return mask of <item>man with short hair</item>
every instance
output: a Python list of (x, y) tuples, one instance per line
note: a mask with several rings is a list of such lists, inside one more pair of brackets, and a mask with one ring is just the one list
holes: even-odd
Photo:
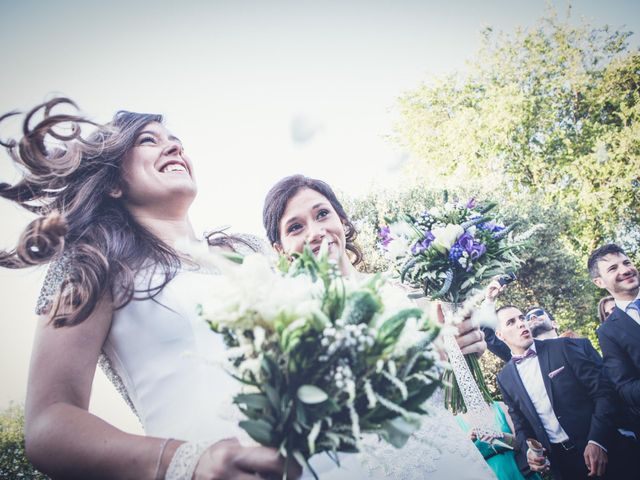
[(558, 338), (558, 327), (551, 313), (539, 306), (537, 307), (530, 308), (525, 317), (525, 322), (533, 337), (538, 340), (544, 340), (552, 338)]
[(614, 299), (616, 306), (605, 322), (598, 327), (597, 333), (603, 354), (605, 368), (626, 407), (635, 432), (640, 434), (640, 281), (638, 270), (620, 247), (614, 244), (605, 244), (591, 253), (588, 262), (588, 269), (593, 282), (599, 287), (607, 290)]
[[(601, 375), (601, 358), (587, 339), (556, 338), (543, 341), (534, 340), (525, 322), (525, 317), (517, 307), (509, 305), (497, 310), (498, 323), (496, 335), (511, 348), (512, 359), (498, 374), (497, 380), (513, 421), (518, 444), (523, 451), (527, 451), (527, 459), (531, 470), (540, 472), (547, 470), (546, 459), (527, 450), (526, 440), (531, 438), (540, 442), (549, 454), (550, 466), (555, 478), (570, 480), (586, 479), (595, 475), (604, 475), (608, 478), (636, 478), (637, 472), (624, 473), (626, 465), (616, 452), (617, 434), (614, 424), (615, 416), (614, 394), (610, 384)], [(611, 453), (615, 462), (608, 463)]]

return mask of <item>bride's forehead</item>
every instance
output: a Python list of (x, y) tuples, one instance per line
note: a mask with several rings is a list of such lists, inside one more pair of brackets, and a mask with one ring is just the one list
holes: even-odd
[(281, 219), (285, 221), (290, 218), (299, 216), (313, 211), (322, 206), (330, 205), (329, 200), (322, 194), (312, 189), (306, 188), (300, 190), (289, 199), (287, 203)]
[(152, 133), (164, 135), (170, 135), (169, 130), (162, 124), (158, 122), (150, 122), (141, 129), (139, 134), (146, 133)]
[(287, 204), (287, 210), (294, 207), (303, 208), (309, 208), (313, 207), (318, 204), (323, 203), (329, 203), (326, 197), (319, 192), (315, 190), (306, 187), (301, 189), (294, 195), (290, 199)]

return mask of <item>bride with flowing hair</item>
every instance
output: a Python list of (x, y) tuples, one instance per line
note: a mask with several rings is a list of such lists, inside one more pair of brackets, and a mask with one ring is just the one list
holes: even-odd
[[(73, 101), (58, 97), (34, 108), (24, 117), (22, 137), (17, 141), (4, 139), (1, 143), (24, 176), (15, 184), (0, 183), (0, 195), (37, 215), (27, 227), (13, 250), (0, 253), (0, 265), (11, 269), (51, 263), (37, 308), (40, 315), (31, 361), (26, 404), (25, 440), (28, 458), (40, 470), (55, 478), (141, 478), (157, 479), (260, 478), (283, 475), (285, 463), (276, 450), (258, 446), (242, 446), (236, 437), (242, 433), (225, 408), (236, 387), (234, 381), (213, 360), (223, 347), (222, 340), (200, 321), (195, 310), (195, 294), (207, 287), (211, 272), (204, 271), (173, 247), (181, 239), (197, 240), (187, 214), (197, 192), (194, 168), (179, 139), (166, 129), (160, 115), (120, 111), (105, 125), (97, 124), (78, 113)], [(147, 436), (127, 434), (88, 412), (92, 380), (99, 362), (139, 417)], [(251, 244), (246, 238), (215, 236), (211, 242), (217, 248), (245, 248)], [(300, 475), (300, 467), (292, 464), (288, 473), (290, 479)], [(16, 113), (0, 116), (0, 122)]]

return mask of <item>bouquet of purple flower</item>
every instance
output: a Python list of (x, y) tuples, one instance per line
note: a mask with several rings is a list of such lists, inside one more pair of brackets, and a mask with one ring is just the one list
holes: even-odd
[[(473, 198), (466, 203), (447, 202), (446, 195), (444, 204), (415, 215), (405, 215), (381, 228), (379, 232), (380, 246), (394, 263), (401, 281), (420, 291), (419, 295), (449, 303), (442, 306), (446, 323), (454, 325), (462, 320), (462, 303), (476, 303), (482, 300), (481, 287), (494, 277), (513, 273), (520, 263), (515, 250), (523, 244), (514, 241), (511, 234), (515, 224), (507, 226), (492, 216), (495, 203), (479, 204)], [(445, 403), (454, 413), (468, 410), (452, 370), (448, 371), (443, 380), (452, 386), (445, 388)], [(466, 362), (485, 401), (491, 402), (491, 396), (485, 385), (482, 373), (476, 355), (467, 355)], [(467, 310), (473, 309), (476, 305), (467, 305)]]
[(481, 285), (493, 277), (514, 272), (520, 262), (514, 250), (521, 245), (512, 241), (510, 234), (516, 224), (505, 226), (492, 217), (490, 212), (496, 205), (492, 203), (481, 205), (472, 199), (465, 204), (447, 202), (441, 207), (435, 207), (416, 215), (406, 215), (401, 219), (381, 228), (379, 232), (380, 244), (390, 258), (396, 265), (401, 281), (423, 291), (426, 297), (454, 303), (461, 303), (474, 294)]

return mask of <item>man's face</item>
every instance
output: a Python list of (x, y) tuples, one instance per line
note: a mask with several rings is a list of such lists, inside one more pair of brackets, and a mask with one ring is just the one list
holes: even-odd
[(640, 280), (638, 271), (631, 261), (626, 255), (618, 253), (612, 253), (605, 256), (597, 262), (599, 276), (593, 280), (598, 287), (606, 289), (610, 294), (616, 298), (623, 296), (635, 296), (640, 285)]
[(533, 338), (530, 331), (525, 324), (525, 318), (522, 312), (518, 308), (510, 307), (501, 310), (497, 313), (498, 323), (496, 334), (501, 340), (505, 342), (514, 353), (519, 354), (524, 353), (529, 346), (533, 343)]
[(552, 321), (544, 309), (537, 308), (528, 312), (525, 316), (525, 325), (530, 331), (532, 336), (535, 338), (542, 334), (556, 329), (557, 327), (556, 323)]

